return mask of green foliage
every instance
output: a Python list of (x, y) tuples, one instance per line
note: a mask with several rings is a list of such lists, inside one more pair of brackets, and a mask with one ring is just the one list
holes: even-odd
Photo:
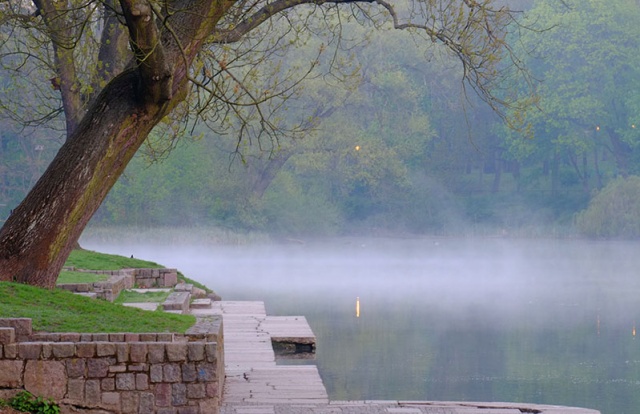
[(507, 137), (507, 145), (511, 156), (521, 161), (534, 158), (548, 160), (556, 157), (572, 165), (574, 178), (580, 180), (584, 187), (601, 186), (599, 181), (594, 182), (593, 177), (609, 178), (601, 168), (607, 158), (603, 153), (611, 151), (608, 163), (614, 163), (618, 173), (625, 175), (634, 168), (629, 165), (640, 136), (636, 128), (639, 100), (636, 92), (639, 73), (640, 26), (636, 23), (640, 20), (640, 9), (635, 1), (627, 0), (604, 1), (600, 0), (576, 0), (561, 2), (550, 0), (539, 0), (521, 23), (538, 30), (525, 31), (517, 46), (527, 53), (526, 63), (531, 69), (535, 77), (541, 80), (538, 105), (522, 115), (530, 125), (534, 140), (524, 140), (520, 137)]
[(636, 176), (616, 179), (603, 188), (590, 202), (588, 208), (579, 214), (576, 221), (580, 231), (587, 236), (601, 238), (640, 238), (640, 177)]
[(116, 255), (102, 253), (81, 249), (77, 249), (72, 251), (65, 265), (79, 269), (92, 270), (118, 270), (128, 268), (161, 268), (162, 266), (156, 263), (148, 261)]
[(34, 396), (30, 393), (26, 391), (22, 391), (8, 401), (9, 406), (19, 411), (35, 414), (60, 414), (60, 406), (52, 400)]
[(31, 318), (34, 330), (39, 330), (53, 332), (161, 332), (165, 331), (183, 333), (196, 321), (192, 315), (179, 315), (160, 312), (149, 312), (88, 298), (61, 290), (49, 290), (16, 283), (2, 282), (0, 286), (0, 317), (22, 317)]

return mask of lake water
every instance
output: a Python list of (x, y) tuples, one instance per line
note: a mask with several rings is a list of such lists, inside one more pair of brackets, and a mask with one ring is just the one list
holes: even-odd
[(332, 400), (377, 399), (487, 401), (510, 401), (587, 407), (600, 410), (604, 414), (636, 414), (640, 405), (640, 341), (635, 332), (640, 326), (640, 243), (567, 241), (563, 240), (459, 239), (336, 239), (303, 243), (241, 246), (167, 245), (145, 246), (124, 241), (116, 244), (89, 238), (81, 242), (88, 248), (144, 258), (175, 268), (216, 290), (225, 300), (264, 300), (270, 315), (305, 315), (318, 338), (316, 363)]

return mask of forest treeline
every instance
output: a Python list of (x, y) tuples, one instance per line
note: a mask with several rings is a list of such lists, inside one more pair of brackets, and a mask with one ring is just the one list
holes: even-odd
[[(311, 127), (304, 137), (249, 141), (196, 125), (166, 148), (160, 138), (168, 124), (157, 130), (120, 179), (91, 223), (102, 225), (157, 225), (215, 226), (285, 235), (334, 235), (347, 233), (392, 234), (422, 233), (437, 234), (483, 233), (541, 235), (565, 235), (577, 232), (596, 237), (639, 237), (640, 229), (640, 165), (640, 7), (635, 0), (600, 0), (572, 1), (541, 0), (516, 2), (527, 11), (513, 28), (511, 49), (522, 58), (538, 91), (536, 99), (526, 96), (517, 108), (498, 114), (462, 83), (460, 62), (437, 46), (411, 40), (399, 33), (344, 22), (346, 48), (331, 60), (332, 71), (319, 69), (304, 80), (303, 93), (290, 96), (279, 113), (284, 121), (306, 119)], [(11, 118), (5, 118), (0, 136), (0, 209), (6, 217), (32, 186), (61, 145), (50, 130), (36, 128), (19, 129)], [(24, 89), (11, 73), (2, 73), (1, 94), (20, 94)], [(306, 44), (287, 63), (292, 68), (316, 58), (308, 53), (323, 46)], [(496, 89), (515, 97), (525, 86), (509, 82), (508, 76)]]

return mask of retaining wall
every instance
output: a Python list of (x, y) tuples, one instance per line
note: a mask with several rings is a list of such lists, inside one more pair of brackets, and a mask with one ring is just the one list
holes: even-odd
[(35, 395), (53, 399), (60, 404), (63, 413), (135, 413), (190, 414), (218, 413), (224, 380), (222, 328), (221, 317), (199, 322), (188, 334), (155, 333), (149, 334), (117, 333), (109, 334), (56, 333), (36, 334), (32, 332), (30, 319), (0, 319), (0, 398), (8, 398), (23, 389)]
[(164, 268), (156, 269), (131, 269), (99, 271), (70, 268), (65, 268), (65, 270), (71, 270), (95, 274), (111, 275), (106, 281), (90, 283), (58, 284), (57, 287), (77, 293), (93, 294), (98, 298), (110, 301), (115, 300), (122, 290), (129, 289), (136, 287), (144, 288), (159, 287), (172, 287), (176, 285), (178, 281), (177, 274), (177, 269)]

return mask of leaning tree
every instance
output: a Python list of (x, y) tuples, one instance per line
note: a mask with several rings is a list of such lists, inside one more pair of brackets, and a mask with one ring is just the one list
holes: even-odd
[[(515, 19), (512, 11), (493, 0), (118, 0), (1, 0), (0, 5), (0, 50), (4, 66), (11, 66), (16, 73), (45, 74), (59, 106), (37, 105), (38, 114), (19, 114), (23, 120), (42, 122), (55, 118), (56, 112), (64, 114), (65, 141), (50, 165), (20, 205), (15, 208), (0, 231), (0, 279), (53, 288), (59, 272), (90, 219), (154, 127), (170, 116), (169, 131), (180, 122), (197, 119), (215, 127), (220, 132), (236, 131), (238, 142), (248, 139), (277, 139), (278, 134), (303, 130), (308, 119), (297, 126), (285, 126), (275, 114), (287, 97), (294, 93), (300, 80), (313, 69), (322, 55), (337, 63), (335, 50), (340, 48), (342, 21), (353, 20), (374, 30), (389, 28), (407, 31), (411, 37), (443, 46), (460, 60), (466, 82), (495, 107), (505, 103), (494, 90), (510, 66), (519, 66), (505, 40)], [(329, 35), (327, 43), (316, 49), (308, 65), (284, 65), (289, 47), (312, 47), (311, 39)], [(43, 95), (24, 93), (20, 99), (36, 99)], [(325, 52), (334, 43), (336, 48)]]

